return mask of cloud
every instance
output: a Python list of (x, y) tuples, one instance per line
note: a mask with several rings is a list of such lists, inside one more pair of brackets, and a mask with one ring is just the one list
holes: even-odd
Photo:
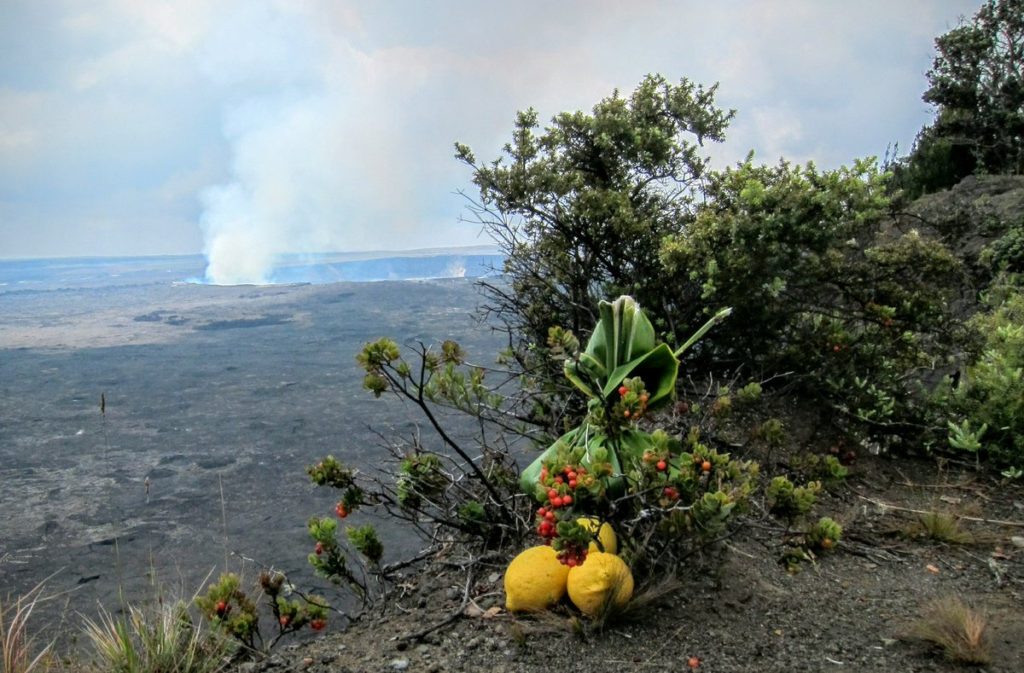
[(270, 279), (274, 258), (285, 252), (414, 248), (477, 242), (477, 229), (457, 222), (464, 204), (454, 192), (471, 188), (468, 171), (452, 159), (452, 141), (467, 142), (484, 161), (498, 155), (518, 110), (534, 105), (544, 120), (565, 109), (587, 109), (616, 87), (627, 93), (648, 71), (720, 84), (719, 103), (739, 110), (725, 145), (706, 148), (718, 165), (733, 164), (753, 148), (761, 160), (773, 162), (780, 156), (832, 167), (898, 142), (905, 150), (931, 111), (919, 100), (933, 52), (932, 39), (975, 10), (978, 0), (834, 3), (799, 0), (715, 3), (659, 0), (489, 3), (344, 0), (55, 0), (45, 3), (17, 0), (0, 4), (0, 170), (0, 256), (192, 252), (203, 248), (211, 258), (210, 277), (224, 282)]

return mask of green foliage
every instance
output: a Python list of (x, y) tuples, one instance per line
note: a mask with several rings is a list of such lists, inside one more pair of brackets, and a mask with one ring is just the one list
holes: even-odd
[[(542, 131), (534, 109), (518, 113), (511, 141), (495, 161), (479, 161), (468, 146), (456, 144), (456, 157), (470, 168), (480, 196), (469, 207), (506, 256), (504, 271), (511, 285), (482, 282), (487, 302), (484, 310), (508, 327), (512, 348), (510, 361), (522, 367), (527, 387), (563, 399), (567, 392), (546, 349), (549, 328), (556, 325), (580, 333), (595, 323), (594, 308), (601, 298), (628, 293), (653, 312), (656, 331), (673, 338), (699, 321), (682, 296), (664, 292), (658, 250), (662, 237), (679, 230), (688, 218), (691, 194), (707, 167), (699, 151), (704, 141), (721, 141), (732, 114), (715, 107), (715, 85), (708, 89), (684, 79), (675, 85), (659, 75), (649, 75), (626, 97), (617, 92), (596, 104), (591, 113), (567, 112), (556, 115)], [(556, 425), (558, 402), (541, 398), (530, 410), (539, 424)]]
[(817, 494), (822, 490), (819, 482), (812, 481), (803, 486), (797, 487), (786, 476), (776, 476), (770, 482), (766, 490), (766, 497), (770, 513), (792, 522), (807, 515), (811, 511), (817, 500)]
[(225, 573), (220, 576), (218, 582), (209, 586), (206, 595), (196, 598), (196, 604), (213, 626), (253, 647), (259, 627), (259, 621), (256, 604), (241, 587), (241, 579), (236, 573)]
[(582, 451), (578, 464), (588, 467), (607, 463), (615, 476), (608, 484), (614, 493), (622, 492), (623, 482), (620, 473), (628, 455), (641, 456), (656, 440), (636, 428), (637, 421), (651, 408), (668, 401), (674, 393), (679, 364), (677, 357), (714, 326), (729, 316), (730, 309), (721, 310), (675, 351), (663, 343), (657, 344), (652, 324), (632, 297), (622, 296), (612, 303), (601, 300), (599, 308), (601, 316), (584, 351), (576, 359), (564, 361), (564, 375), (581, 391), (587, 395), (589, 413), (583, 421), (563, 435), (521, 473), (520, 482), (523, 492), (534, 493), (543, 465), (557, 455)]
[(793, 469), (808, 478), (819, 480), (829, 487), (833, 487), (842, 483), (849, 474), (849, 470), (845, 467), (836, 455), (822, 455), (811, 453), (806, 453), (791, 458), (791, 465)]
[(778, 418), (769, 418), (762, 423), (756, 430), (756, 436), (771, 448), (778, 448), (784, 445), (787, 437), (784, 424)]
[(1014, 221), (1007, 223), (1002, 235), (983, 250), (980, 256), (979, 264), (991, 270), (1012, 274), (1024, 273), (1024, 216)]
[(436, 455), (419, 453), (406, 456), (400, 463), (400, 474), (397, 484), (397, 490), (399, 503), (406, 507), (415, 509), (421, 505), (423, 498), (436, 501), (451, 484), (451, 478), (443, 472), (440, 458)]
[(750, 382), (736, 392), (736, 401), (742, 405), (748, 406), (757, 403), (761, 398), (763, 390), (761, 384), (757, 382)]
[(707, 304), (731, 306), (743, 319), (721, 327), (714, 342), (701, 347), (702, 355), (717, 362), (740, 362), (764, 372), (794, 372), (805, 392), (826, 399), (854, 424), (864, 424), (880, 433), (911, 432), (920, 414), (919, 372), (943, 364), (963, 340), (962, 327), (948, 309), (963, 281), (960, 261), (939, 242), (914, 231), (895, 231), (887, 217), (886, 177), (872, 161), (856, 161), (852, 167), (824, 172), (783, 162), (777, 166), (756, 166), (750, 161), (709, 177), (708, 201), (685, 231), (665, 239), (661, 252), (664, 263), (682, 283), (697, 283)]
[(976, 328), (986, 337), (981, 354), (965, 371), (959, 386), (947, 392), (946, 401), (962, 419), (957, 423), (949, 422), (949, 444), (955, 448), (975, 452), (982, 451), (984, 456), (1002, 467), (1024, 467), (1024, 296), (1019, 291), (1019, 286), (1012, 284), (995, 290), (1002, 295), (992, 312), (977, 315), (973, 321)]
[(351, 527), (346, 530), (346, 535), (351, 544), (373, 564), (378, 565), (383, 557), (383, 545), (377, 535), (375, 528), (370, 523), (359, 527)]
[(949, 429), (948, 442), (951, 447), (960, 450), (976, 454), (982, 448), (981, 439), (988, 427), (984, 422), (981, 427), (973, 430), (969, 420), (965, 419), (959, 426), (951, 421), (947, 423)]
[(835, 521), (829, 517), (822, 517), (813, 525), (809, 528), (805, 534), (806, 544), (812, 549), (826, 552), (831, 550), (839, 542), (842, 535), (842, 527)]
[(348, 566), (348, 559), (345, 551), (339, 543), (337, 536), (338, 523), (330, 517), (318, 517), (314, 516), (308, 521), (307, 528), (309, 534), (315, 544), (313, 552), (307, 556), (307, 560), (317, 574), (337, 584), (345, 583), (364, 599), (367, 594), (367, 589)]
[(936, 39), (937, 54), (928, 75), (929, 87), (922, 98), (939, 109), (933, 129), (936, 135), (969, 146), (980, 170), (991, 173), (1024, 172), (1024, 56), (1024, 6), (1014, 0), (987, 0), (969, 23), (964, 23)]
[(910, 155), (895, 164), (897, 183), (911, 198), (951, 187), (968, 175), (980, 173), (1024, 173), (1024, 7), (1016, 0), (986, 0), (971, 20), (961, 24), (935, 40), (937, 54), (927, 75), (930, 84), (922, 99), (936, 107), (936, 118), (920, 132)]
[[(251, 594), (243, 589), (241, 579), (236, 573), (223, 573), (216, 583), (209, 586), (205, 595), (196, 597), (195, 603), (203, 615), (215, 629), (231, 636), (250, 652), (268, 651), (283, 637), (297, 632), (307, 626), (316, 631), (321, 630), (326, 624), (328, 603), (318, 596), (300, 596), (300, 600), (288, 600), (285, 595), (290, 589), (283, 574), (264, 570), (258, 577), (258, 591)], [(273, 620), (274, 637), (265, 638), (261, 626), (257, 599), (253, 595), (264, 598), (264, 603)], [(157, 670), (177, 670), (172, 668), (162, 668)]]
[(307, 472), (313, 483), (319, 486), (329, 486), (340, 489), (350, 488), (354, 483), (354, 472), (346, 467), (331, 455), (329, 455), (316, 464), (307, 468)]
[[(116, 617), (102, 610), (97, 621), (85, 618), (85, 632), (92, 649), (92, 664), (96, 671), (114, 671), (118, 673), (215, 673), (226, 668), (231, 654), (230, 641), (205, 631), (193, 622), (186, 603), (179, 601), (160, 602), (146, 609), (130, 604), (124, 613)], [(11, 669), (6, 670), (16, 673), (23, 669)]]

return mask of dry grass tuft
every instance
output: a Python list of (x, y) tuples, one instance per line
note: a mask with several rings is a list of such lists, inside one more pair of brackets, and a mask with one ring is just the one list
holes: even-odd
[(42, 593), (44, 584), (40, 583), (27, 593), (14, 599), (13, 603), (7, 604), (0, 598), (0, 665), (0, 671), (7, 673), (28, 673), (49, 668), (51, 660), (48, 655), (53, 643), (49, 643), (33, 654), (36, 648), (35, 636), (30, 634), (29, 623), (32, 613), (37, 605), (46, 599)]
[(955, 515), (945, 512), (931, 511), (919, 515), (916, 521), (909, 525), (906, 531), (909, 536), (924, 538), (945, 543), (965, 545), (973, 544), (976, 540), (974, 536), (961, 528), (959, 518)]
[(232, 645), (225, 639), (204, 629), (194, 622), (184, 601), (166, 602), (161, 601), (152, 607), (144, 608), (128, 605), (126, 616), (116, 617), (102, 609), (98, 621), (85, 618), (85, 632), (93, 648), (94, 658), (93, 667), (98, 671), (118, 671), (122, 673), (216, 673), (224, 669), (228, 662)]
[(987, 618), (964, 603), (960, 598), (951, 596), (934, 601), (926, 606), (921, 617), (911, 625), (908, 636), (929, 642), (941, 648), (947, 659), (958, 663), (975, 664), (987, 664), (990, 660), (989, 645), (986, 633)]

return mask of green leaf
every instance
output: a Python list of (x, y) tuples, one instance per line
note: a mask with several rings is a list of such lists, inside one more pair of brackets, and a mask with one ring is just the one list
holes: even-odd
[(607, 379), (602, 391), (602, 396), (606, 398), (612, 395), (626, 378), (641, 377), (649, 395), (648, 408), (652, 408), (659, 403), (670, 398), (673, 392), (678, 374), (679, 362), (666, 344), (662, 344), (635, 359), (616, 368)]
[(586, 352), (604, 364), (605, 371), (611, 371), (653, 349), (656, 341), (654, 328), (635, 300), (631, 297), (623, 295), (611, 303), (602, 300), (599, 304), (600, 319), (588, 344)]

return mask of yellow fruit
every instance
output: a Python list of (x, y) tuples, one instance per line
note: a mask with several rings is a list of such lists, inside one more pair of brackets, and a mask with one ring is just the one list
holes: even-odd
[[(600, 549), (596, 541), (591, 541), (588, 548), (589, 553), (601, 551), (613, 554), (617, 553), (617, 537), (612, 527), (607, 523), (602, 523), (597, 536), (604, 550)], [(592, 517), (590, 518), (578, 518), (576, 523), (585, 528), (593, 534), (600, 520)]]
[(573, 568), (569, 571), (567, 587), (570, 600), (586, 615), (592, 617), (600, 615), (610, 607), (623, 607), (632, 596), (634, 585), (633, 577), (627, 565), (619, 557), (609, 553), (590, 552), (582, 565)]
[(548, 546), (536, 546), (524, 550), (511, 561), (504, 576), (507, 609), (514, 612), (543, 610), (557, 603), (565, 594), (569, 568), (558, 561), (556, 551)]

